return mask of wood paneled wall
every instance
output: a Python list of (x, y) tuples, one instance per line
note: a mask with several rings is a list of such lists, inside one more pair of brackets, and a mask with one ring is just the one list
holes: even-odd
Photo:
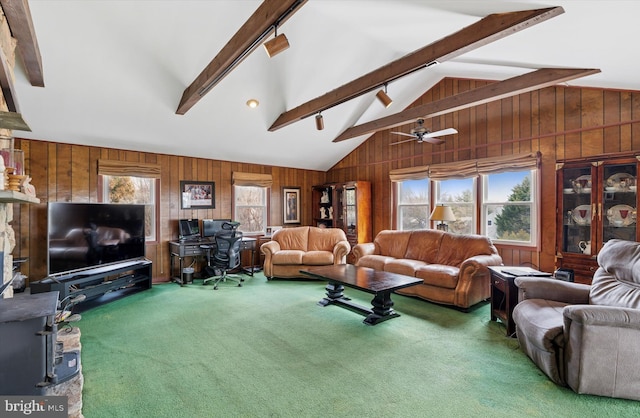
[[(162, 168), (160, 192), (160, 239), (158, 243), (147, 245), (147, 255), (154, 263), (154, 281), (165, 280), (169, 277), (169, 260), (168, 241), (177, 238), (177, 220), (186, 217), (209, 218), (231, 217), (231, 176), (234, 171), (272, 174), (274, 182), (271, 195), (271, 225), (282, 225), (282, 186), (301, 186), (301, 200), (305, 206), (301, 212), (303, 226), (312, 224), (310, 208), (311, 186), (322, 183), (364, 180), (372, 182), (374, 234), (391, 226), (391, 185), (388, 174), (391, 169), (420, 165), (538, 151), (542, 154), (541, 186), (542, 190), (541, 213), (542, 226), (540, 249), (499, 247), (506, 265), (532, 264), (546, 271), (554, 269), (556, 249), (556, 203), (555, 199), (556, 161), (640, 151), (640, 92), (558, 86), (523, 94), (427, 120), (425, 125), (433, 130), (454, 127), (460, 132), (439, 146), (413, 142), (391, 146), (399, 138), (386, 130), (375, 134), (326, 173), (305, 170), (85, 146), (34, 140), (16, 139), (16, 146), (25, 151), (25, 165), (42, 203), (38, 205), (15, 205), (14, 225), (17, 243), (13, 256), (30, 258), (22, 270), (32, 281), (46, 276), (46, 205), (48, 201), (97, 202), (97, 160), (101, 158), (160, 164)], [(216, 185), (216, 209), (180, 210), (179, 184), (181, 180), (214, 181)], [(413, 104), (419, 105), (482, 86), (491, 82), (465, 79), (444, 79)]]
[[(329, 170), (327, 181), (334, 182), (353, 180), (364, 180), (372, 182), (374, 206), (373, 234), (391, 227), (391, 184), (388, 173), (392, 169), (454, 161), (491, 157), (535, 151), (540, 151), (542, 155), (541, 182), (541, 219), (542, 223), (540, 249), (504, 247), (499, 248), (505, 264), (511, 265), (532, 264), (546, 271), (552, 271), (555, 263), (556, 245), (556, 162), (560, 160), (628, 153), (640, 150), (640, 92), (620, 91), (562, 86), (556, 86), (512, 97), (426, 120), (424, 125), (433, 131), (454, 126), (459, 132), (441, 145), (411, 142), (400, 145), (389, 145), (401, 139), (387, 130), (378, 132)], [(492, 82), (461, 79), (444, 79), (421, 97), (412, 106), (420, 105), (483, 86)]]
[[(16, 147), (25, 151), (25, 166), (27, 174), (31, 177), (41, 203), (36, 205), (14, 205), (14, 220), (12, 224), (16, 234), (16, 247), (13, 252), (14, 257), (29, 257), (28, 262), (20, 269), (32, 282), (45, 277), (47, 272), (47, 202), (98, 202), (97, 159), (107, 159), (158, 164), (161, 166), (159, 239), (157, 243), (147, 244), (146, 255), (153, 263), (153, 276), (155, 281), (169, 280), (169, 241), (178, 238), (178, 220), (185, 218), (232, 218), (231, 185), (232, 173), (236, 171), (269, 174), (273, 177), (270, 204), (270, 225), (283, 225), (282, 187), (301, 187), (301, 202), (311, 202), (311, 186), (325, 182), (326, 176), (324, 172), (178, 156), (58, 143), (34, 140), (16, 139)], [(215, 181), (216, 202), (215, 209), (180, 209), (180, 180)], [(301, 210), (302, 225), (311, 224), (311, 210)]]

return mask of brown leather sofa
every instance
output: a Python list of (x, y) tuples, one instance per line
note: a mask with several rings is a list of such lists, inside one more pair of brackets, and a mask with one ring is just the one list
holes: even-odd
[(304, 226), (302, 227), (283, 228), (274, 233), (271, 241), (262, 244), (261, 251), (265, 255), (264, 266), (264, 273), (268, 280), (275, 277), (282, 278), (310, 278), (298, 272), (305, 267), (339, 264), (345, 264), (346, 256), (350, 251), (351, 247), (343, 230), (336, 228), (323, 228)]
[(595, 273), (591, 285), (581, 284), (546, 278), (517, 277), (515, 282), (519, 289), (519, 302), (514, 309), (513, 314), (517, 335), (521, 348), (552, 381), (560, 385), (567, 385), (577, 393), (640, 400), (640, 368), (637, 363), (640, 356), (640, 243), (613, 239), (604, 244), (597, 257), (599, 268)]
[(356, 265), (416, 277), (424, 280), (423, 284), (397, 290), (396, 293), (417, 297), (430, 301), (466, 309), (490, 297), (490, 273), (487, 266), (502, 264), (502, 260), (490, 239), (479, 235), (459, 235), (437, 230), (424, 230), (406, 231), (384, 230), (377, 235), (372, 243), (357, 244), (353, 250)]

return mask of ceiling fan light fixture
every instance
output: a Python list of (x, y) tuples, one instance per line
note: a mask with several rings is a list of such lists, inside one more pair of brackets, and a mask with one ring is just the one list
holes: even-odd
[(319, 113), (315, 116), (316, 128), (318, 130), (323, 130), (324, 128), (323, 116)]
[(290, 47), (287, 37), (283, 34), (277, 35), (277, 25), (274, 31), (275, 38), (265, 42), (263, 45), (268, 56), (271, 58), (280, 53), (284, 51)]
[(377, 99), (381, 102), (384, 107), (387, 108), (393, 103), (393, 100), (388, 96), (387, 91), (387, 87), (385, 83), (384, 90), (379, 90), (376, 94)]

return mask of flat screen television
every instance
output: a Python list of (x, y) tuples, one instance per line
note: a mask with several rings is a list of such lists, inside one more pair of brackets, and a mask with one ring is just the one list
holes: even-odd
[(144, 258), (145, 254), (145, 205), (127, 204), (80, 203), (53, 202), (48, 204), (48, 275), (75, 271), (112, 263)]
[(214, 237), (218, 231), (222, 229), (222, 225), (226, 222), (231, 222), (231, 219), (203, 219), (202, 224), (202, 237)]
[(200, 228), (198, 219), (179, 219), (179, 239), (183, 240), (187, 239), (200, 238)]

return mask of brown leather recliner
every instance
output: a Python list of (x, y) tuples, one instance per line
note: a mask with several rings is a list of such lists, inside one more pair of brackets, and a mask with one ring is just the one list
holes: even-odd
[(607, 242), (597, 256), (599, 267), (595, 273), (591, 286), (552, 279), (516, 277), (515, 282), (519, 289), (520, 302), (516, 305), (513, 314), (518, 339), (522, 349), (551, 380), (560, 385), (567, 385), (577, 393), (640, 400), (640, 368), (638, 364), (640, 357), (640, 243), (614, 239)]
[(302, 275), (299, 271), (305, 267), (339, 264), (345, 264), (346, 256), (350, 251), (351, 247), (343, 230), (338, 228), (324, 228), (303, 226), (301, 227), (284, 228), (273, 233), (272, 240), (261, 245), (261, 252), (265, 255), (264, 268), (264, 273), (268, 280), (275, 277), (284, 278), (309, 278), (309, 276)]

